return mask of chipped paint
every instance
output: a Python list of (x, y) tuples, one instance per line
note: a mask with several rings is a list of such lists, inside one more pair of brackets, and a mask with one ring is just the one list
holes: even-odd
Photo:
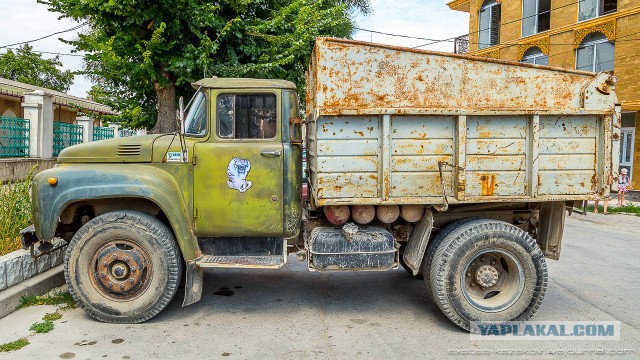
[[(316, 43), (310, 66), (307, 98), (311, 100), (308, 110), (311, 120), (307, 129), (310, 159), (312, 197), (317, 205), (340, 204), (443, 204), (441, 182), (449, 203), (484, 201), (543, 201), (548, 199), (593, 198), (607, 176), (611, 134), (602, 119), (612, 114), (615, 101), (614, 89), (607, 95), (595, 89), (609, 80), (609, 75), (562, 69), (540, 68), (515, 63), (322, 37)], [(450, 164), (442, 169), (442, 180), (438, 172), (438, 162)]]

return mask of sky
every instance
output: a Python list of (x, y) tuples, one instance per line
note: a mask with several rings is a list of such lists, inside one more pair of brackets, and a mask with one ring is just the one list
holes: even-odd
[[(451, 10), (445, 5), (449, 0), (370, 0), (373, 11), (370, 15), (355, 14), (357, 27), (367, 30), (433, 39), (445, 39), (468, 33), (468, 14)], [(60, 14), (49, 12), (45, 5), (38, 4), (36, 0), (0, 0), (0, 14), (5, 14), (0, 24), (0, 46), (34, 39), (71, 28), (80, 24), (68, 19), (58, 19)], [(67, 54), (71, 53), (72, 47), (57, 40), (61, 38), (68, 40), (73, 40), (82, 29), (53, 36), (31, 43), (35, 51), (50, 52)], [(359, 30), (354, 33), (354, 39), (401, 46), (414, 47), (424, 44), (428, 41), (383, 35)], [(76, 75), (68, 94), (84, 98), (91, 87), (91, 81), (83, 76)], [(82, 57), (62, 55), (60, 59), (64, 69), (75, 71), (82, 69)], [(442, 42), (422, 49), (453, 52), (453, 42)], [(43, 57), (50, 58), (56, 55), (42, 53)], [(0, 53), (4, 53), (6, 48), (0, 49)]]

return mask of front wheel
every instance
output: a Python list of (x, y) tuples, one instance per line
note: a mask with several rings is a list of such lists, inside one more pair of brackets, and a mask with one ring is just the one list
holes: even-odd
[(70, 293), (79, 305), (92, 317), (103, 322), (118, 323), (137, 323), (145, 321), (153, 317), (166, 307), (177, 291), (182, 272), (182, 263), (179, 250), (173, 235), (162, 222), (144, 213), (132, 211), (114, 211), (96, 217), (83, 226), (74, 236), (65, 254), (64, 271)]
[(471, 329), (471, 321), (523, 321), (529, 319), (538, 309), (543, 299), (547, 284), (547, 268), (543, 253), (528, 233), (510, 224), (498, 220), (481, 219), (463, 224), (446, 236), (436, 249), (431, 262), (430, 277), (424, 281), (430, 281), (432, 297), (446, 316), (457, 325), (467, 330)]

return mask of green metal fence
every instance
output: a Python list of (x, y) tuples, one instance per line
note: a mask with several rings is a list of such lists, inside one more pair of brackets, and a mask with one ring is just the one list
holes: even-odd
[(114, 138), (114, 129), (109, 127), (94, 127), (93, 130), (93, 136), (92, 140), (95, 141)]
[(127, 129), (122, 129), (119, 131), (120, 137), (126, 137), (135, 136), (136, 134), (135, 130)]
[(29, 143), (30, 135), (30, 122), (26, 119), (0, 116), (0, 157), (28, 157), (30, 145)]
[(83, 126), (60, 122), (53, 122), (53, 156), (58, 156), (59, 154), (64, 148), (81, 143), (83, 139)]

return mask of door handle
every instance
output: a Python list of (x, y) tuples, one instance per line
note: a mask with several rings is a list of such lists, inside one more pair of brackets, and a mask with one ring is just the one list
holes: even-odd
[(262, 151), (261, 154), (265, 156), (280, 156), (282, 155), (282, 151), (280, 150), (277, 150), (273, 151)]

